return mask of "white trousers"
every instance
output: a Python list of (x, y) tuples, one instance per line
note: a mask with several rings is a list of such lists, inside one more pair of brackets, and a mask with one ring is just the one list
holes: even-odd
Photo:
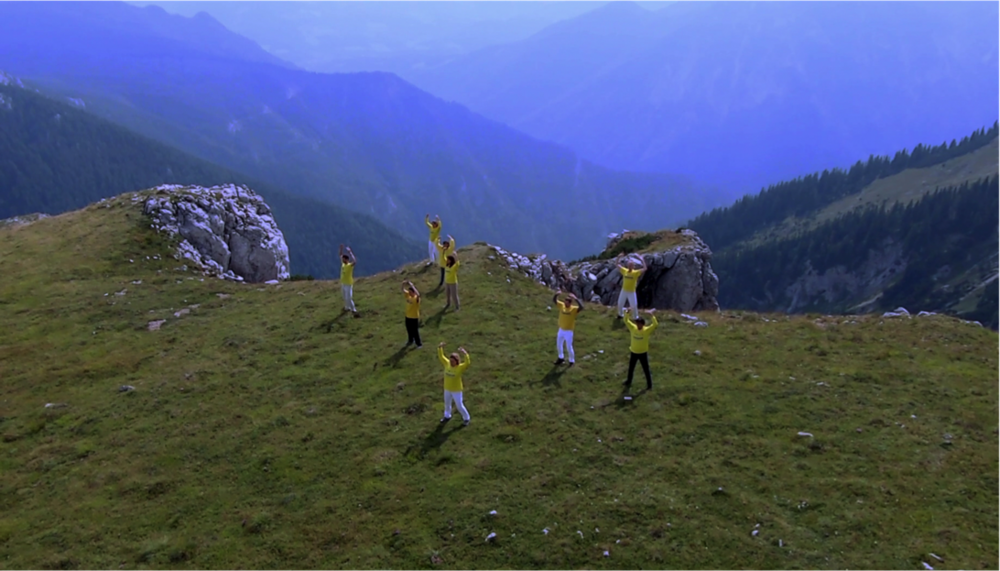
[(463, 403), (463, 392), (454, 392), (446, 390), (444, 392), (444, 404), (445, 402), (444, 418), (451, 418), (452, 414), (452, 402), (453, 400), (464, 421), (468, 421), (470, 417), (469, 413)]
[(428, 242), (429, 254), (429, 258), (432, 264), (433, 263), (438, 261), (438, 250), (435, 243), (429, 240)]
[(353, 312), (357, 312), (353, 301), (353, 285), (342, 285), (342, 292), (344, 300), (344, 309)]
[(622, 290), (619, 296), (617, 305), (618, 309), (618, 316), (622, 318), (626, 299), (628, 302), (633, 315), (633, 319), (637, 319), (639, 315), (636, 292), (628, 292)]
[(570, 363), (575, 363), (575, 354), (573, 346), (573, 331), (564, 330), (560, 328), (557, 335), (557, 343), (558, 359), (564, 359), (564, 343), (568, 350)]

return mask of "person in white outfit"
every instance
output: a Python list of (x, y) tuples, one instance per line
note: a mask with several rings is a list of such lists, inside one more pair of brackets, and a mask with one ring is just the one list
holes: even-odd
[[(642, 265), (635, 264), (631, 259), (627, 259), (624, 266), (619, 261), (618, 266), (619, 270), (622, 275), (622, 288), (618, 300), (617, 306), (618, 310), (617, 315), (618, 319), (622, 319), (624, 311), (625, 302), (628, 301), (633, 318), (633, 320), (638, 319), (639, 314), (636, 291), (638, 282), (642, 274), (646, 271), (647, 267), (646, 263), (643, 257), (639, 256)], [(624, 255), (619, 255), (617, 259), (620, 260)]]
[[(463, 403), (463, 397), (464, 387), (462, 377), (465, 370), (469, 367), (471, 360), (469, 353), (463, 348), (459, 347), (458, 352), (446, 357), (444, 352), (445, 342), (441, 342), (438, 347), (438, 359), (444, 367), (444, 414), (440, 422), (445, 424), (452, 418), (452, 402), (456, 406), (463, 419), (463, 425), (468, 426), (470, 419), (470, 415)], [(459, 352), (465, 358), (460, 361)]]
[(557, 298), (564, 293), (560, 290), (553, 296), (553, 302), (559, 310), (559, 318), (558, 322), (559, 328), (557, 335), (557, 351), (558, 357), (554, 364), (558, 366), (564, 362), (564, 347), (568, 349), (569, 363), (571, 367), (575, 364), (575, 354), (573, 344), (574, 331), (577, 314), (585, 309), (582, 303), (573, 293), (567, 293), (563, 302)]
[(442, 228), (442, 224), (438, 214), (432, 222), (427, 213), (425, 216), (425, 224), (429, 230), (429, 240), (428, 244), (429, 250), (429, 259), (428, 266), (438, 261), (439, 252), (438, 251), (437, 244)]
[(339, 250), (342, 263), (340, 279), (344, 304), (344, 310), (352, 312), (357, 317), (357, 313), (353, 298), (353, 290), (354, 280), (353, 273), (356, 263), (356, 259), (350, 248), (341, 244)]

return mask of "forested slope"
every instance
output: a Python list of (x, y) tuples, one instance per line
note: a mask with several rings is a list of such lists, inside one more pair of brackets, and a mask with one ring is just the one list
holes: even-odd
[(289, 245), (293, 273), (306, 273), (318, 276), (335, 276), (339, 270), (337, 250), (340, 243), (351, 243), (359, 258), (358, 274), (367, 274), (392, 268), (420, 257), (424, 249), (373, 218), (318, 200), (296, 195), (139, 135), (74, 107), (12, 85), (0, 86), (0, 219), (35, 212), (55, 214), (79, 208), (103, 198), (167, 183), (210, 185), (230, 182), (247, 184), (264, 197), (272, 208)]
[[(834, 169), (772, 186), (757, 195), (745, 197), (732, 206), (703, 214), (690, 223), (714, 250), (713, 267), (720, 277), (720, 304), (727, 307), (780, 311), (866, 312), (906, 307), (913, 310), (943, 311), (997, 327), (997, 300), (998, 198), (996, 153), (998, 126), (996, 122), (991, 129), (981, 129), (959, 141), (932, 147), (919, 145), (910, 152), (902, 150), (893, 157), (872, 157), (846, 171)], [(928, 180), (950, 182), (945, 186), (928, 187)]]

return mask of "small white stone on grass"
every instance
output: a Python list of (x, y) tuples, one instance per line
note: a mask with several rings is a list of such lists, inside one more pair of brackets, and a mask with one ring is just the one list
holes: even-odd
[(495, 532), (491, 532), (486, 538), (485, 541), (488, 542), (496, 538), (497, 534)]
[(584, 533), (583, 535), (582, 531), (578, 530), (577, 533), (581, 536), (579, 537), (584, 538)]
[(943, 562), (943, 559), (937, 555), (933, 553), (928, 554), (935, 559), (939, 561)]
[(757, 536), (759, 532), (759, 530), (755, 529), (753, 530), (752, 531), (752, 536)]
[(801, 431), (797, 433), (799, 437), (800, 436), (809, 437), (813, 437), (813, 434), (812, 434), (808, 432), (801, 432)]
[(703, 327), (708, 327), (708, 323), (703, 321), (699, 321), (694, 323), (694, 326), (705, 328)]
[(549, 533), (549, 529), (548, 528), (544, 528), (542, 531), (543, 534), (546, 535)]
[(609, 557), (609, 552), (610, 551), (606, 550), (604, 552), (604, 557)]
[(490, 513), (490, 515), (497, 515), (497, 511), (496, 510), (492, 510), (488, 513)]
[(921, 562), (926, 570), (930, 570), (933, 571), (934, 568), (930, 565), (928, 563), (921, 561), (923, 562)]

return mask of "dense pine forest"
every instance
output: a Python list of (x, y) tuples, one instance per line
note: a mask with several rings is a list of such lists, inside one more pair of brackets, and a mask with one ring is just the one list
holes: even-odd
[[(850, 268), (860, 265), (870, 256), (891, 247), (898, 251), (905, 262), (905, 269), (883, 293), (877, 306), (887, 308), (902, 306), (916, 310), (944, 308), (959, 294), (948, 283), (948, 277), (967, 271), (996, 253), (998, 248), (997, 218), (999, 189), (997, 176), (937, 191), (911, 204), (898, 203), (891, 207), (872, 207), (846, 214), (794, 238), (771, 241), (744, 248), (723, 249), (716, 253), (712, 263), (722, 284), (727, 284), (724, 293), (726, 306), (754, 309), (770, 309), (787, 297), (786, 289), (801, 276), (808, 273), (821, 274), (839, 266)], [(963, 315), (997, 328), (997, 285), (994, 279), (989, 291), (981, 297), (977, 307)], [(832, 301), (807, 308), (819, 311), (840, 311), (853, 292), (828, 292)], [(989, 278), (988, 269), (982, 277), (984, 281)]]
[(229, 183), (246, 184), (263, 196), (271, 207), (289, 246), (293, 273), (332, 277), (340, 270), (336, 251), (340, 243), (351, 243), (359, 259), (358, 275), (390, 269), (422, 256), (423, 248), (372, 218), (320, 201), (292, 194), (144, 137), (69, 105), (43, 97), (30, 91), (9, 86), (0, 86), (0, 219), (36, 212), (55, 214), (80, 208), (103, 198), (167, 183), (209, 185)]
[(902, 149), (891, 158), (887, 156), (871, 156), (867, 162), (858, 161), (849, 170), (833, 169), (770, 186), (756, 195), (749, 195), (740, 199), (731, 206), (712, 210), (693, 219), (688, 226), (696, 231), (715, 251), (719, 251), (771, 225), (779, 223), (790, 216), (800, 216), (813, 212), (846, 196), (857, 193), (876, 180), (899, 173), (906, 169), (932, 166), (977, 150), (996, 138), (1000, 132), (1000, 125), (996, 121), (990, 129), (980, 129), (958, 141), (931, 147), (918, 144), (911, 153)]

